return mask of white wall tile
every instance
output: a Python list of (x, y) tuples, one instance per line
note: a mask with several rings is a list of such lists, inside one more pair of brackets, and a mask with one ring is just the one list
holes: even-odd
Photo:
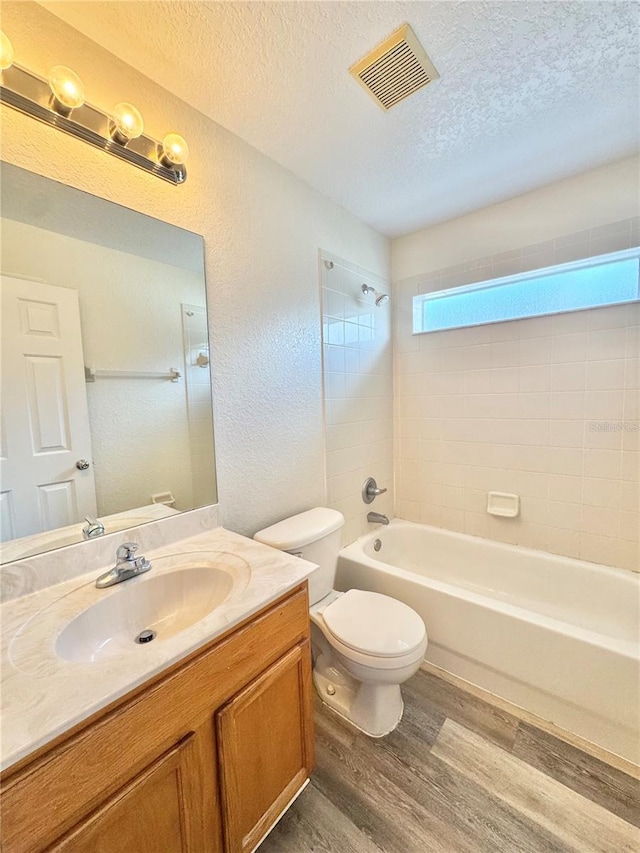
[(586, 388), (586, 364), (582, 363), (554, 363), (552, 367), (552, 391), (560, 391), (583, 390)]
[[(388, 284), (377, 277), (336, 258), (331, 258), (335, 264), (331, 274), (332, 289), (321, 287), (325, 420), (325, 459), (327, 503), (344, 514), (343, 545), (371, 529), (365, 517), (370, 509), (392, 515), (394, 506), (393, 462), (393, 360), (391, 334), (391, 302), (376, 309), (372, 299), (363, 298), (360, 288), (363, 280), (384, 292), (389, 292)], [(405, 405), (401, 407), (406, 417), (398, 431), (398, 449), (415, 467), (420, 420), (423, 414), (421, 400), (422, 366), (415, 357), (407, 362), (416, 369), (403, 373), (398, 383)], [(369, 475), (375, 477), (380, 487), (389, 490), (375, 500), (375, 506), (367, 506), (361, 499), (362, 484)], [(412, 504), (405, 496), (402, 507), (419, 521), (419, 503)], [(420, 482), (416, 479), (405, 482), (405, 491), (419, 490)], [(403, 348), (399, 346), (397, 357), (404, 358)], [(410, 335), (410, 317), (405, 332)], [(407, 474), (416, 472), (409, 465)]]
[(464, 517), (464, 532), (470, 535), (486, 538), (490, 538), (490, 523), (489, 525), (490, 516), (481, 513), (465, 512)]
[(531, 497), (547, 499), (549, 495), (550, 475), (540, 472), (525, 472), (519, 471), (517, 477), (517, 492), (521, 495)]
[(553, 391), (550, 396), (550, 407), (549, 411), (550, 417), (555, 419), (576, 420), (584, 420), (584, 405), (585, 395), (583, 391)]
[(611, 564), (615, 564), (618, 559), (618, 544), (614, 538), (606, 536), (596, 535), (589, 533), (581, 532), (580, 537), (580, 543), (579, 556), (581, 559), (598, 563)]
[(615, 564), (623, 568), (633, 571), (640, 571), (640, 544), (636, 541), (625, 540), (621, 538), (617, 543), (616, 560)]
[(520, 393), (518, 400), (518, 417), (529, 419), (545, 419), (549, 418), (550, 414), (551, 394), (547, 393)]
[(583, 472), (585, 477), (594, 478), (604, 478), (618, 481), (621, 477), (622, 453), (618, 451), (590, 449), (585, 449), (583, 459)]
[(621, 454), (621, 470), (620, 475), (621, 481), (636, 483), (640, 480), (640, 453), (636, 452), (623, 450)]
[[(524, 365), (521, 360), (521, 365), (519, 369), (519, 386), (521, 392), (538, 392), (551, 390), (551, 365)], [(521, 354), (522, 352), (522, 343), (521, 345)]]
[(580, 533), (574, 530), (555, 528), (550, 527), (548, 531), (548, 550), (552, 553), (577, 558), (580, 554)]
[(628, 481), (622, 480), (620, 483), (619, 502), (619, 506), (622, 511), (635, 512), (640, 511), (640, 489), (637, 480), (633, 481)]
[(554, 364), (559, 364), (584, 361), (587, 354), (587, 333), (576, 333), (574, 334), (566, 334), (556, 335), (552, 340), (552, 357)]
[(460, 532), (464, 532), (464, 520), (465, 514), (461, 509), (451, 508), (443, 506), (441, 510), (442, 520), (442, 526), (454, 531)]
[(589, 327), (589, 323), (588, 312), (582, 311), (574, 311), (551, 316), (551, 334), (555, 336), (562, 336), (586, 331)]
[(636, 427), (640, 430), (640, 391), (635, 389), (627, 389), (624, 394), (623, 409), (623, 419), (629, 422), (629, 429), (632, 425), (631, 422), (635, 422)]
[(602, 308), (596, 311), (583, 312), (588, 318), (588, 328), (594, 330), (626, 327), (632, 323), (634, 313), (631, 307), (627, 305), (616, 305)]
[(520, 345), (519, 341), (510, 340), (491, 343), (491, 367), (511, 367), (518, 364), (520, 349)]
[(620, 494), (620, 481), (616, 479), (595, 478), (587, 477), (583, 479), (583, 505), (599, 507), (605, 507), (617, 510), (619, 506)]
[[(640, 520), (640, 305), (631, 304), (413, 336), (420, 342), (413, 349), (407, 345), (408, 323), (395, 327), (396, 444), (396, 493), (398, 514), (429, 524), (625, 568), (640, 570), (638, 547)], [(554, 264), (589, 256), (589, 247), (629, 239), (630, 225), (614, 223), (612, 228), (574, 234), (487, 260), (479, 269), (535, 268), (541, 261)], [(515, 520), (494, 518), (485, 513), (488, 490), (513, 491), (521, 496), (521, 517)], [(418, 280), (394, 288), (397, 310), (410, 316), (411, 296), (426, 290)], [(463, 266), (432, 275), (431, 287), (460, 284), (471, 271)]]
[(582, 510), (582, 532), (595, 535), (617, 539), (619, 534), (620, 522), (618, 511), (607, 507), (583, 505)]
[(619, 514), (620, 524), (620, 538), (636, 542), (640, 539), (640, 512), (621, 511)]
[(617, 428), (619, 422), (611, 422), (606, 421), (585, 421), (584, 442), (584, 447), (588, 449), (611, 450), (623, 450), (623, 438), (622, 431)]
[(618, 329), (609, 329), (599, 330), (590, 330), (587, 337), (589, 358), (602, 359), (619, 359), (626, 357), (626, 336), (621, 334)]
[(558, 448), (583, 448), (583, 435), (584, 429), (582, 421), (566, 420), (554, 420), (550, 422), (549, 442), (551, 446)]
[(558, 502), (582, 504), (582, 486), (583, 482), (582, 477), (556, 473), (549, 473), (549, 489), (548, 493), (550, 501), (560, 501)]
[(607, 391), (588, 391), (585, 395), (585, 417), (588, 420), (601, 421), (617, 421), (622, 419), (624, 407), (624, 395), (622, 391), (615, 390)]

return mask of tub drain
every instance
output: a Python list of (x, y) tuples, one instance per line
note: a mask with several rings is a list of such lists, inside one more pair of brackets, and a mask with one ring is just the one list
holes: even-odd
[(375, 551), (378, 552), (381, 550), (382, 544), (381, 540), (377, 538), (374, 542), (374, 546), (373, 546)]
[(156, 636), (156, 632), (152, 630), (148, 629), (143, 631), (135, 638), (135, 642), (139, 644), (145, 644), (151, 642)]

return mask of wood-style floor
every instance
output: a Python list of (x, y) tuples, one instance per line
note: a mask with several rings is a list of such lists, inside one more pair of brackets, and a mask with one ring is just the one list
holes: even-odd
[(360, 734), (317, 700), (316, 709), (317, 767), (310, 784), (258, 850), (262, 853), (491, 853), (640, 853), (640, 782), (612, 766), (429, 673), (421, 671), (403, 686), (406, 712), (397, 730), (377, 741)]

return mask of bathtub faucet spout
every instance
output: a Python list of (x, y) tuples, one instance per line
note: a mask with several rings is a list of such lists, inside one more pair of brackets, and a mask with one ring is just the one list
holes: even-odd
[(387, 516), (383, 514), (376, 512), (371, 511), (367, 515), (367, 521), (370, 523), (375, 523), (385, 525), (389, 525), (389, 520)]

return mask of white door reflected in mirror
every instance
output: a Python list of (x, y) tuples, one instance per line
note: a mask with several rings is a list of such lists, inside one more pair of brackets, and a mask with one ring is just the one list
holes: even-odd
[(92, 458), (78, 299), (77, 291), (32, 280), (3, 275), (1, 279), (2, 314), (2, 361), (3, 431), (1, 468), (3, 541), (66, 526), (87, 515), (95, 515), (97, 510), (94, 476), (89, 464), (79, 466), (78, 459)]

